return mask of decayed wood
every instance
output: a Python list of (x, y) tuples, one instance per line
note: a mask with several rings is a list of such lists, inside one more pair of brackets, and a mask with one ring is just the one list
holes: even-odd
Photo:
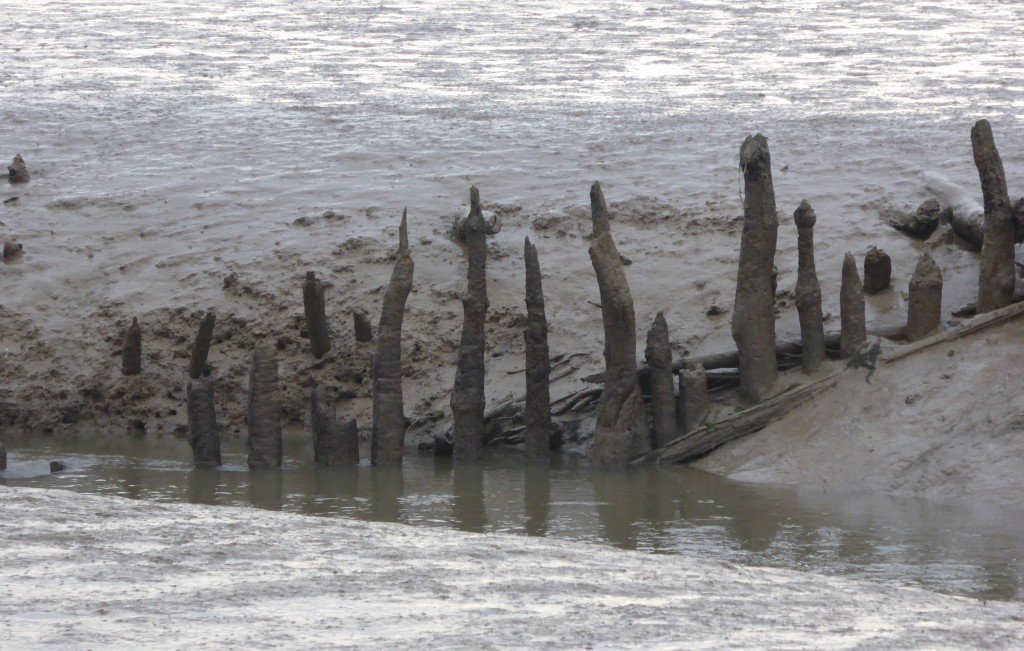
[(661, 463), (676, 463), (688, 461), (705, 454), (724, 444), (762, 429), (775, 420), (835, 385), (842, 370), (838, 370), (823, 379), (784, 393), (715, 423), (702, 427), (680, 437), (666, 445), (634, 460), (633, 465), (655, 461)]
[(358, 432), (356, 420), (353, 418), (338, 420), (334, 406), (329, 405), (320, 386), (315, 386), (311, 395), (311, 422), (314, 446), (314, 458), (317, 465), (323, 467), (354, 465), (359, 464)]
[(667, 323), (662, 312), (658, 312), (648, 334), (645, 356), (648, 365), (651, 370), (650, 377), (653, 433), (654, 445), (660, 447), (672, 440), (678, 435), (676, 414), (675, 384), (672, 369), (672, 356)]
[[(601, 299), (606, 367), (604, 388), (597, 409), (597, 420), (591, 456), (593, 464), (598, 467), (628, 466), (629, 459), (650, 449), (649, 429), (638, 382), (636, 358), (636, 330), (634, 306), (621, 259), (609, 230), (603, 232), (599, 216), (594, 214), (594, 230), (601, 233), (592, 242), (589, 252), (598, 282)], [(600, 185), (595, 183), (596, 190), (600, 191)]]
[(132, 324), (127, 330), (125, 334), (122, 350), (122, 364), (121, 369), (123, 375), (138, 375), (141, 371), (142, 360), (141, 345), (141, 330), (137, 318), (133, 318)]
[(995, 146), (991, 127), (987, 120), (979, 120), (972, 129), (971, 136), (974, 160), (979, 173), (984, 203), (984, 237), (981, 254), (977, 310), (981, 313), (1004, 307), (1011, 303), (1015, 285), (1014, 256), (1015, 227), (1014, 210), (1008, 195), (1006, 179), (1000, 156)]
[(214, 379), (208, 376), (189, 381), (186, 388), (189, 435), (189, 443), (193, 451), (195, 468), (214, 468), (221, 465), (221, 443), (216, 423), (214, 389)]
[(191, 353), (189, 375), (191, 379), (197, 379), (204, 375), (208, 375), (207, 359), (212, 340), (216, 317), (215, 313), (211, 310), (202, 317)]
[(745, 138), (740, 151), (740, 165), (744, 179), (744, 215), (735, 298), (731, 325), (732, 335), (740, 355), (740, 395), (744, 402), (753, 403), (763, 399), (771, 389), (778, 375), (773, 352), (775, 344), (774, 292), (773, 283), (778, 224), (769, 150), (767, 140), (762, 134)]
[(314, 271), (307, 271), (303, 287), (304, 312), (306, 320), (308, 335), (313, 355), (318, 359), (331, 350), (330, 332), (325, 312), (325, 289), (323, 283), (316, 278)]
[(960, 327), (942, 332), (901, 347), (883, 356), (882, 360), (888, 363), (909, 356), (938, 344), (962, 338), (983, 330), (1015, 319), (1024, 314), (1024, 301), (977, 316), (963, 323)]
[(280, 468), (283, 458), (280, 398), (278, 383), (278, 362), (275, 349), (269, 346), (262, 346), (254, 350), (250, 375), (249, 402), (247, 421), (249, 431), (248, 450), (248, 465), (250, 469)]
[(403, 458), (406, 428), (404, 412), (402, 377), (401, 338), (406, 302), (412, 287), (414, 270), (414, 263), (410, 253), (407, 226), (407, 214), (404, 210), (399, 230), (399, 245), (395, 266), (384, 297), (377, 335), (377, 349), (373, 364), (373, 415), (371, 445), (371, 461), (373, 465), (401, 465)]
[(525, 299), (527, 311), (527, 321), (524, 331), (526, 366), (526, 394), (524, 414), (525, 430), (525, 457), (531, 461), (547, 461), (550, 456), (550, 441), (551, 427), (550, 380), (551, 366), (549, 356), (547, 325), (540, 267), (536, 248), (527, 237), (524, 244), (525, 282)]
[(453, 417), (454, 455), (457, 460), (476, 462), (482, 458), (485, 402), (484, 381), (485, 328), (486, 314), (489, 306), (486, 288), (486, 239), (488, 227), (483, 217), (478, 188), (472, 186), (470, 192), (470, 213), (459, 225), (458, 233), (466, 248), (467, 256), (467, 290), (463, 297), (464, 318), (455, 379), (450, 400)]

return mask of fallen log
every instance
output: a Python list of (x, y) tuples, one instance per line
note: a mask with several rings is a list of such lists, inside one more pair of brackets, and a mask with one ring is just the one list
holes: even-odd
[(632, 460), (632, 466), (651, 462), (666, 463), (682, 463), (704, 455), (724, 444), (758, 431), (823, 392), (835, 386), (839, 375), (845, 369), (840, 369), (820, 380), (783, 393), (717, 422), (709, 424), (677, 438), (665, 446)]
[(966, 321), (958, 327), (931, 336), (893, 350), (882, 357), (882, 361), (889, 363), (916, 353), (938, 344), (962, 338), (986, 329), (1012, 320), (1024, 315), (1024, 301), (991, 311)]

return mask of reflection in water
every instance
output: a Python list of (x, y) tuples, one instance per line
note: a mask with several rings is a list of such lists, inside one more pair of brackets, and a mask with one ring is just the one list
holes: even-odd
[[(738, 483), (688, 468), (640, 468), (617, 472), (592, 470), (583, 461), (555, 456), (550, 467), (526, 464), (515, 454), (488, 454), (483, 464), (464, 466), (430, 456), (410, 455), (402, 468), (347, 467), (317, 468), (303, 447), (278, 470), (249, 472), (242, 452), (228, 452), (222, 469), (194, 471), (186, 442), (164, 440), (142, 445), (136, 440), (119, 450), (111, 443), (71, 442), (58, 449), (40, 445), (9, 450), (9, 470), (0, 473), (0, 482), (13, 486), (54, 487), (95, 493), (219, 505), (242, 506), (488, 532), (499, 531), (561, 537), (647, 551), (694, 554), (736, 562), (864, 577), (990, 599), (1024, 599), (1024, 518), (1006, 509), (983, 510), (977, 505), (954, 506), (876, 496), (849, 497), (802, 491), (795, 488)], [(52, 458), (66, 461), (69, 470), (51, 476), (47, 464)]]
[(531, 536), (545, 536), (548, 532), (548, 518), (550, 509), (551, 493), (551, 481), (550, 476), (551, 470), (547, 464), (531, 464), (525, 466), (524, 490), (525, 532)]
[(277, 511), (282, 509), (284, 493), (283, 488), (284, 484), (282, 471), (278, 469), (264, 469), (249, 471), (248, 494), (250, 503), (258, 508)]
[(220, 483), (221, 473), (220, 469), (199, 469), (193, 468), (188, 474), (187, 486), (188, 490), (187, 498), (190, 503), (217, 505), (217, 489)]
[(400, 467), (374, 467), (370, 473), (372, 490), (371, 497), (370, 515), (373, 520), (395, 522), (403, 522), (400, 502), (404, 489), (404, 470)]
[(453, 510), (456, 526), (462, 531), (480, 532), (484, 531), (487, 524), (487, 516), (484, 499), (484, 469), (482, 464), (460, 464), (456, 463), (452, 475)]

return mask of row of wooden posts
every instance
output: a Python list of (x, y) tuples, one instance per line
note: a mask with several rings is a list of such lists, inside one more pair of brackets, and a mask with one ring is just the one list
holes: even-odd
[[(634, 306), (622, 262), (611, 233), (610, 217), (600, 184), (595, 181), (590, 192), (593, 229), (589, 251), (600, 291), (606, 368), (597, 408), (591, 460), (597, 467), (618, 467), (700, 426), (709, 411), (706, 368), (712, 366), (708, 358), (672, 359), (668, 325), (660, 312), (647, 335), (646, 367), (637, 367)], [(738, 352), (729, 356), (739, 369), (739, 396), (747, 404), (764, 400), (776, 382), (779, 366), (775, 327), (774, 261), (778, 222), (767, 139), (760, 134), (746, 138), (739, 151), (744, 182), (744, 223), (731, 328)], [(450, 401), (453, 419), (453, 453), (457, 462), (480, 462), (484, 445), (486, 278), (486, 240), (499, 226), (484, 219), (477, 187), (470, 188), (470, 213), (456, 226), (455, 235), (464, 244), (468, 259), (467, 290), (463, 297), (464, 318), (455, 379)], [(373, 364), (373, 401), (371, 461), (374, 465), (401, 465), (406, 431), (402, 390), (401, 333), (406, 301), (412, 286), (414, 264), (410, 253), (406, 216), (403, 212), (396, 263), (383, 300)], [(981, 120), (972, 128), (972, 145), (984, 195), (985, 215), (977, 313), (1009, 305), (1014, 289), (1014, 219), (1002, 165), (987, 121)], [(530, 461), (548, 460), (552, 423), (549, 383), (551, 368), (541, 274), (536, 247), (526, 237), (524, 249), (527, 319), (524, 331), (526, 366), (524, 453)], [(798, 233), (798, 276), (795, 295), (802, 338), (798, 346), (782, 346), (786, 353), (798, 352), (804, 373), (815, 373), (825, 358), (827, 344), (813, 250), (814, 209), (804, 200), (793, 214)], [(248, 418), (250, 468), (280, 467), (282, 459), (280, 408), (276, 351), (262, 346), (252, 354)], [(208, 312), (201, 321), (190, 359), (188, 398), (189, 437), (198, 467), (213, 467), (221, 463), (214, 405), (214, 381), (205, 370), (216, 317)], [(311, 394), (311, 417), (316, 463), (327, 466), (359, 462), (355, 419), (340, 420), (316, 387)], [(942, 273), (928, 253), (923, 253), (912, 276), (905, 337), (913, 342), (940, 327)], [(851, 356), (867, 341), (864, 290), (853, 254), (844, 255), (840, 295), (841, 332), (838, 340), (841, 357)], [(322, 283), (309, 271), (302, 290), (311, 351), (318, 359), (331, 349)], [(888, 287), (891, 263), (875, 249), (864, 263), (869, 290)], [(141, 364), (139, 327), (134, 320), (125, 338), (123, 373), (137, 373)], [(640, 388), (641, 375), (650, 380), (651, 412), (649, 416)], [(679, 375), (678, 399), (674, 378)]]

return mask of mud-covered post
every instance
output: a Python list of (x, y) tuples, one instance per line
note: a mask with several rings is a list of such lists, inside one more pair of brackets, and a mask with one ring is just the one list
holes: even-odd
[(249, 446), (248, 465), (250, 469), (280, 468), (283, 455), (280, 416), (281, 412), (278, 382), (278, 362), (275, 350), (268, 346), (260, 346), (253, 354), (250, 378), (249, 401), (247, 420), (249, 432)]
[(7, 470), (7, 452), (1, 440), (0, 442), (0, 471)]
[(221, 442), (217, 429), (214, 394), (214, 379), (208, 376), (194, 379), (186, 385), (189, 434), (189, 443), (193, 452), (195, 468), (214, 468), (221, 465)]
[[(597, 406), (597, 420), (592, 449), (592, 461), (596, 467), (623, 467), (634, 457), (646, 453), (650, 448), (650, 434), (637, 377), (636, 358), (636, 330), (634, 306), (623, 265), (609, 229), (605, 230), (607, 215), (593, 212), (594, 232), (599, 234), (588, 248), (599, 286), (605, 341), (605, 356), (606, 362), (605, 385)], [(604, 197), (596, 181), (591, 191), (591, 197)]]
[(681, 429), (681, 434), (689, 433), (701, 427), (709, 414), (710, 408), (710, 401), (707, 382), (707, 375), (704, 366), (699, 364), (688, 365), (679, 371), (679, 390), (678, 413), (677, 419)]
[(192, 348), (189, 369), (189, 375), (192, 380), (208, 374), (207, 360), (212, 341), (216, 318), (214, 311), (208, 311), (201, 319), (198, 331)]
[(592, 230), (591, 239), (595, 239), (605, 233), (610, 233), (610, 217), (606, 202), (600, 183), (596, 182), (591, 187), (590, 194), (592, 217)]
[(307, 271), (303, 287), (303, 303), (308, 335), (312, 354), (319, 359), (331, 349), (330, 333), (325, 311), (324, 284), (316, 278), (314, 271)]
[(801, 334), (801, 360), (802, 370), (809, 374), (817, 371), (825, 358), (826, 352), (823, 321), (821, 289), (817, 275), (814, 254), (813, 229), (816, 223), (816, 214), (808, 202), (804, 199), (794, 213), (794, 218), (798, 231), (798, 275), (795, 293), (795, 300), (798, 312)]
[(864, 270), (863, 289), (866, 294), (877, 294), (891, 287), (891, 258), (882, 250), (872, 246), (865, 256), (863, 268)]
[(20, 154), (16, 154), (11, 165), (8, 168), (8, 177), (10, 183), (27, 183), (30, 179), (30, 175), (24, 160)]
[(137, 318), (133, 318), (131, 326), (127, 330), (124, 337), (122, 349), (122, 364), (121, 366), (122, 374), (128, 376), (140, 374), (142, 365), (141, 340), (141, 330)]
[(778, 224), (769, 150), (767, 140), (762, 134), (745, 138), (740, 151), (740, 166), (744, 179), (744, 225), (742, 234), (735, 300), (732, 322), (732, 334), (739, 350), (740, 399), (748, 403), (757, 402), (765, 398), (776, 381), (778, 375), (775, 353), (775, 323), (772, 281)]
[(467, 278), (467, 290), (463, 297), (464, 318), (455, 380), (450, 401), (453, 417), (453, 453), (456, 460), (474, 462), (482, 459), (485, 400), (484, 384), (485, 324), (488, 302), (486, 287), (486, 239), (489, 229), (483, 217), (478, 189), (474, 185), (470, 191), (470, 213), (458, 226), (457, 234), (466, 247), (468, 263)]
[(402, 378), (401, 341), (406, 301), (412, 288), (414, 265), (409, 246), (407, 226), (407, 213), (403, 211), (399, 232), (399, 245), (395, 266), (384, 297), (377, 335), (377, 348), (373, 363), (373, 415), (371, 445), (371, 462), (375, 465), (397, 465), (402, 464), (406, 429), (404, 412)]
[(524, 332), (526, 367), (526, 391), (524, 417), (525, 456), (530, 461), (547, 461), (550, 456), (551, 419), (550, 410), (550, 362), (548, 342), (548, 334), (541, 274), (536, 248), (526, 236), (524, 245), (525, 281), (525, 299), (527, 311), (527, 320)]
[(994, 142), (991, 126), (987, 120), (979, 120), (972, 129), (971, 137), (974, 160), (979, 173), (984, 203), (984, 236), (981, 255), (977, 309), (978, 314), (1001, 308), (1011, 303), (1015, 286), (1014, 252), (1015, 232), (1015, 223), (1013, 207), (1009, 198), (1003, 164)]
[(373, 337), (373, 327), (368, 313), (363, 308), (357, 308), (352, 311), (353, 321), (353, 328), (355, 340), (361, 343), (372, 341)]
[(866, 329), (865, 300), (861, 281), (854, 256), (849, 252), (845, 254), (842, 269), (840, 296), (840, 318), (841, 322), (840, 345), (840, 353), (843, 358), (851, 357), (867, 340)]
[(672, 353), (670, 345), (667, 323), (662, 312), (658, 312), (648, 333), (645, 357), (647, 364), (650, 368), (651, 398), (653, 417), (653, 438), (655, 447), (661, 447), (678, 437), (674, 373), (672, 367)]
[(320, 386), (315, 386), (311, 395), (311, 420), (314, 448), (315, 465), (322, 467), (330, 467), (348, 465), (355, 465), (359, 464), (358, 430), (356, 420), (352, 418), (341, 421), (337, 418), (335, 409), (327, 404)]
[(927, 251), (920, 257), (909, 285), (908, 316), (906, 333), (908, 341), (912, 342), (922, 339), (935, 331), (940, 326), (943, 280), (941, 270)]

